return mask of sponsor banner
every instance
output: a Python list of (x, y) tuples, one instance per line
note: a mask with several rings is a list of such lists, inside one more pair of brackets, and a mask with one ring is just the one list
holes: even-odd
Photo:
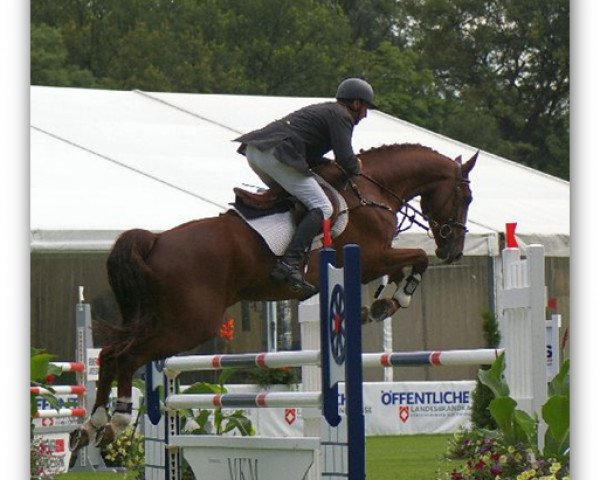
[(365, 384), (363, 389), (364, 395), (365, 423), (367, 435), (391, 435), (429, 433), (453, 433), (461, 426), (467, 426), (470, 421), (472, 391), (475, 387), (475, 381), (452, 381), (448, 382), (379, 382)]
[(35, 435), (35, 439), (40, 439), (39, 449), (40, 455), (46, 458), (51, 458), (51, 460), (47, 459), (41, 462), (45, 466), (43, 472), (38, 472), (53, 477), (60, 473), (64, 473), (68, 472), (71, 453), (68, 447), (69, 443), (69, 433), (51, 433), (53, 434)]
[[(77, 417), (57, 417), (55, 418), (34, 418), (33, 423), (36, 428), (43, 427), (70, 426), (81, 423), (81, 419)], [(59, 394), (54, 396), (56, 397), (58, 404), (58, 408), (72, 408), (79, 407), (79, 396), (72, 394)], [(35, 400), (38, 410), (55, 410), (55, 407), (45, 398), (41, 396), (36, 396)]]
[[(63, 426), (67, 427), (77, 425), (82, 423), (82, 418), (78, 417), (57, 417), (55, 418), (37, 418), (33, 419), (33, 423), (36, 428), (45, 427), (52, 427)], [(55, 394), (59, 408), (70, 408), (81, 407), (80, 396), (73, 394)], [(136, 387), (132, 387), (132, 400), (133, 406), (131, 424), (135, 423), (143, 396), (141, 391)], [(54, 406), (43, 396), (35, 396), (38, 410), (55, 410)], [(115, 407), (117, 395), (117, 387), (112, 387), (110, 397), (110, 410)]]
[(101, 350), (100, 348), (88, 348), (86, 354), (87, 352), (86, 363), (86, 377), (88, 382), (95, 382), (99, 381), (99, 371), (100, 365), (99, 358)]
[[(367, 436), (375, 436), (432, 433), (454, 433), (460, 426), (469, 426), (472, 403), (471, 397), (476, 381), (438, 381), (434, 382), (370, 382), (363, 385), (365, 426)], [(252, 420), (258, 435), (273, 436), (301, 436), (303, 431), (304, 416), (314, 416), (314, 409), (245, 409), (245, 415)], [(230, 393), (255, 393), (261, 390), (254, 385), (230, 385), (226, 387)], [(340, 398), (340, 412), (344, 413), (345, 407), (344, 387), (342, 383)], [(285, 387), (277, 386), (270, 391), (287, 391)]]

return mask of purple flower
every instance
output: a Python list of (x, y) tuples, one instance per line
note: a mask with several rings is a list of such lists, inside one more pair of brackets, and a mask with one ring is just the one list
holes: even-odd
[(490, 472), (494, 477), (502, 474), (502, 469), (500, 465), (499, 464), (495, 464), (490, 468)]

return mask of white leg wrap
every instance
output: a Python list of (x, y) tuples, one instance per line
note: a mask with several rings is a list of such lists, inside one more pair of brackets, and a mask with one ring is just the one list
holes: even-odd
[(120, 433), (128, 426), (131, 421), (131, 411), (132, 401), (131, 397), (119, 397), (117, 400), (117, 405), (110, 422), (116, 437)]
[(409, 275), (405, 277), (399, 285), (398, 288), (394, 294), (393, 298), (396, 299), (401, 307), (406, 308), (409, 306), (412, 299), (412, 295), (421, 281), (421, 275), (418, 273), (414, 273)]
[(110, 422), (112, 427), (117, 437), (129, 424), (131, 420), (131, 415), (126, 413), (116, 412), (112, 416)]
[(110, 419), (106, 410), (105, 406), (99, 406), (94, 412), (88, 421), (90, 422), (92, 426), (96, 429), (103, 427)]

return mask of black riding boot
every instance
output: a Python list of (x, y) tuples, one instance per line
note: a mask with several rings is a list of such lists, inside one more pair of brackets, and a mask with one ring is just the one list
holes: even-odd
[(302, 293), (302, 299), (306, 299), (316, 293), (317, 289), (312, 285), (304, 280), (304, 264), (314, 237), (321, 231), (323, 219), (323, 212), (319, 209), (313, 209), (307, 213), (298, 226), (291, 241), (282, 258), (278, 260), (271, 273), (271, 277), (278, 281), (285, 281), (294, 290)]

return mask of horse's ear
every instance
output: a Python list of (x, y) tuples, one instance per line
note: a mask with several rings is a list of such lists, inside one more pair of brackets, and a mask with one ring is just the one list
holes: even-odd
[(456, 163), (460, 166), (462, 163), (462, 155), (457, 156), (454, 160), (455, 162)]
[(474, 166), (478, 157), (479, 153), (479, 149), (464, 165), (463, 163), (462, 170), (463, 176), (466, 178)]

